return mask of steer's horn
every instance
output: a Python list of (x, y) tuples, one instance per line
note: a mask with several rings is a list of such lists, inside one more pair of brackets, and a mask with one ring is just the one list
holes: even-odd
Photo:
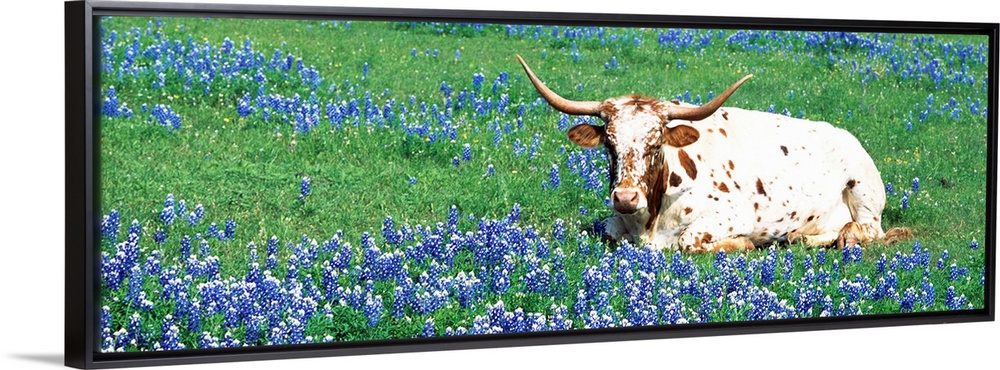
[(712, 115), (744, 82), (753, 76), (752, 74), (744, 77), (732, 85), (724, 92), (708, 103), (699, 107), (692, 108), (669, 105), (666, 108), (669, 119), (678, 119), (692, 121), (698, 121), (706, 118)]
[(535, 88), (552, 107), (564, 113), (572, 115), (589, 115), (596, 116), (600, 114), (600, 108), (601, 102), (595, 101), (574, 101), (563, 98), (552, 91), (539, 80), (519, 54), (515, 56), (521, 64)]

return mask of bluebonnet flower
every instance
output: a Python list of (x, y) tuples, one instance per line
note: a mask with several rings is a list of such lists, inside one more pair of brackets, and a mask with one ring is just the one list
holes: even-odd
[(487, 170), (485, 174), (484, 173), (484, 177), (490, 177), (494, 176), (495, 172), (495, 169), (492, 163), (487, 166)]
[(552, 164), (550, 168), (550, 172), (549, 176), (548, 187), (555, 188), (559, 187), (561, 183), (560, 179), (559, 168), (557, 164)]
[(248, 92), (241, 97), (237, 103), (237, 112), (240, 117), (246, 117), (256, 112), (256, 108), (251, 105), (251, 96)]
[(972, 250), (977, 250), (979, 249), (979, 245), (978, 241), (974, 239), (969, 245), (969, 248)]
[[(774, 282), (777, 263), (776, 249), (773, 246), (769, 248), (768, 253), (761, 268), (761, 278), (760, 283), (764, 286), (768, 286)], [(675, 258), (679, 255), (675, 254)]]
[(187, 206), (186, 201), (182, 199), (182, 200), (178, 201), (175, 208), (176, 212), (175, 211), (176, 215), (182, 216), (187, 214)]
[(373, 296), (369, 293), (365, 298), (364, 309), (364, 313), (368, 320), (368, 326), (371, 327), (377, 325), (383, 312), (383, 301), (381, 296)]
[(104, 216), (102, 220), (101, 227), (102, 236), (111, 240), (113, 244), (117, 239), (119, 231), (120, 225), (120, 216), (118, 210), (111, 210), (109, 214)]
[(892, 184), (893, 183), (887, 182), (885, 186), (885, 190), (887, 194), (894, 196), (896, 196), (896, 193), (894, 192), (894, 188)]
[[(208, 227), (206, 231), (207, 236), (210, 237), (217, 237), (217, 238), (221, 235), (219, 231), (218, 227), (216, 223), (211, 223)], [(207, 245), (206, 241), (202, 240), (202, 246)]]
[(968, 275), (968, 268), (964, 267), (960, 267), (953, 263), (949, 269), (949, 281), (955, 281), (964, 278)]
[(861, 263), (863, 255), (863, 248), (859, 245), (852, 246), (844, 246), (842, 253), (843, 255), (843, 259), (845, 263)]
[(938, 259), (937, 264), (937, 268), (939, 269), (943, 269), (947, 260), (949, 259), (949, 254), (947, 249), (942, 252), (942, 256)]
[(935, 289), (934, 285), (930, 281), (928, 277), (923, 277), (921, 284), (921, 295), (920, 299), (923, 304), (925, 308), (929, 309), (933, 306), (936, 299)]
[(877, 273), (880, 274), (884, 274), (886, 270), (887, 258), (886, 254), (882, 254), (876, 264)]
[(153, 117), (157, 120), (159, 124), (167, 128), (168, 132), (172, 132), (181, 128), (181, 117), (169, 106), (161, 104), (158, 104), (153, 107), (151, 112)]
[(920, 186), (920, 182), (919, 178), (915, 177), (912, 181), (911, 188), (912, 186), (912, 192), (915, 193), (919, 191)]
[(179, 329), (172, 321), (172, 316), (167, 314), (162, 327), (162, 340), (160, 343), (161, 350), (181, 350), (185, 348), (184, 344), (180, 343), (180, 334)]
[(166, 240), (167, 236), (166, 232), (162, 229), (157, 229), (154, 233), (154, 242), (160, 244), (164, 243)]
[(472, 80), (473, 86), (476, 91), (481, 90), (482, 84), (485, 80), (485, 76), (481, 73), (474, 73), (473, 76)]
[(311, 179), (308, 177), (303, 177), (300, 184), (300, 194), (298, 199), (303, 200), (311, 194)]
[(541, 138), (539, 134), (536, 133), (533, 137), (532, 145), (529, 149), (529, 159), (533, 159), (535, 158), (541, 142)]
[(853, 281), (849, 281), (846, 279), (841, 280), (837, 288), (843, 293), (847, 295), (849, 302), (856, 302), (860, 299), (868, 297), (871, 292), (871, 288), (869, 279), (858, 274), (855, 277)]
[(193, 214), (195, 223), (191, 223), (192, 227), (195, 224), (204, 217), (205, 213), (205, 210), (202, 204), (200, 204), (200, 203), (196, 205), (195, 210)]
[(906, 209), (908, 209), (909, 205), (909, 192), (904, 192), (901, 201), (901, 208), (905, 210)]
[(787, 250), (783, 259), (784, 267), (783, 277), (785, 281), (791, 280), (794, 266), (794, 262), (795, 260), (794, 255), (791, 250)]
[(900, 311), (907, 312), (912, 311), (918, 299), (918, 296), (914, 288), (910, 287), (911, 288), (907, 288), (899, 299), (900, 305)]
[(108, 90), (102, 106), (102, 114), (111, 117), (121, 117), (130, 118), (133, 116), (133, 112), (129, 109), (125, 103), (120, 103), (116, 95), (116, 91), (113, 85)]
[[(433, 318), (429, 318), (425, 320), (423, 330), (421, 334), (422, 337), (432, 337), (436, 336), (436, 333)], [(457, 55), (456, 58), (457, 60)]]
[(950, 310), (959, 310), (964, 308), (966, 304), (966, 299), (965, 295), (958, 296), (954, 286), (949, 286), (947, 290), (945, 302), (946, 307)]
[(465, 161), (470, 161), (472, 156), (472, 152), (470, 144), (467, 143), (463, 145), (462, 150), (462, 159)]
[(168, 206), (163, 209), (160, 213), (160, 220), (165, 224), (169, 226), (173, 223), (176, 217), (176, 214), (172, 206)]
[(493, 141), (494, 146), (500, 146), (500, 145), (502, 141), (502, 135), (501, 128), (497, 127), (494, 134)]
[(225, 222), (223, 231), (219, 234), (220, 236), (220, 240), (227, 240), (231, 239), (235, 236), (235, 232), (236, 226), (235, 220), (231, 219), (227, 219)]

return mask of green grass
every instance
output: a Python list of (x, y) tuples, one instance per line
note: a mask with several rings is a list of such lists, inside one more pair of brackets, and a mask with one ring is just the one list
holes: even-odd
[[(954, 262), (970, 267), (970, 282), (948, 282), (946, 272), (933, 275), (939, 297), (952, 284), (976, 307), (983, 307), (983, 291), (976, 278), (984, 265), (983, 249), (969, 250), (970, 240), (986, 244), (986, 118), (968, 113), (966, 98), (986, 100), (985, 84), (939, 86), (929, 78), (903, 80), (886, 59), (869, 57), (863, 48), (809, 47), (802, 40), (758, 42), (774, 47), (764, 53), (725, 43), (729, 30), (703, 48), (673, 49), (657, 44), (657, 30), (610, 30), (621, 37), (611, 41), (583, 40), (575, 46), (584, 58), (575, 62), (567, 39), (507, 36), (502, 27), (487, 26), (479, 32), (467, 27), (439, 34), (433, 25), (352, 22), (351, 27), (311, 21), (164, 18), (163, 39), (220, 45), (228, 36), (238, 49), (248, 37), (268, 61), (276, 48), (315, 67), (324, 80), (316, 92), (323, 119), (312, 133), (302, 134), (276, 116), (266, 123), (259, 113), (242, 119), (234, 106), (246, 92), (256, 97), (257, 84), (248, 79), (213, 82), (208, 96), (198, 82), (187, 92), (182, 76), (170, 75), (165, 88), (151, 88), (154, 76), (118, 79), (115, 72), (102, 76), (101, 92), (114, 85), (119, 96), (136, 114), (132, 119), (101, 117), (101, 213), (119, 210), (124, 223), (137, 218), (148, 234), (163, 226), (158, 217), (166, 193), (187, 201), (189, 209), (201, 202), (208, 211), (205, 220), (194, 228), (181, 221), (169, 228), (165, 248), (146, 243), (145, 250), (160, 248), (165, 261), (177, 261), (179, 238), (204, 232), (207, 223), (234, 219), (238, 226), (233, 241), (212, 242), (213, 254), (220, 257), (224, 277), (246, 275), (247, 243), (262, 247), (272, 235), (289, 242), (305, 236), (326, 241), (340, 229), (354, 246), (363, 233), (378, 235), (385, 216), (392, 216), (397, 225), (431, 225), (442, 222), (453, 204), (466, 216), (501, 218), (517, 203), (522, 209), (521, 223), (548, 235), (556, 218), (566, 219), (570, 237), (564, 249), (571, 256), (576, 248), (575, 232), (611, 213), (603, 204), (604, 195), (574, 185), (562, 150), (578, 151), (555, 126), (560, 116), (544, 106), (532, 107), (537, 95), (513, 57), (520, 53), (548, 85), (569, 99), (596, 100), (635, 92), (669, 100), (686, 92), (706, 100), (710, 91), (719, 92), (744, 74), (755, 74), (726, 104), (749, 109), (803, 112), (806, 119), (826, 121), (854, 133), (875, 161), (884, 179), (901, 194), (919, 176), (922, 187), (902, 210), (899, 197), (888, 197), (884, 227), (906, 226), (936, 258), (947, 248)], [(329, 101), (346, 101), (370, 91), (376, 108), (391, 99), (415, 112), (420, 104), (444, 106), (440, 85), (471, 89), (475, 72), (486, 76), (480, 96), (509, 95), (513, 112), (521, 102), (529, 106), (522, 128), (504, 134), (500, 147), (494, 147), (492, 123), (516, 125), (515, 114), (475, 116), (470, 109), (459, 110), (451, 117), (459, 138), (428, 142), (397, 127), (348, 126), (334, 131), (322, 110)], [(362, 314), (339, 306), (331, 323), (310, 322), (310, 332), (327, 333), (339, 340), (408, 337), (419, 334), (423, 320), (399, 320), (369, 329)], [(311, 92), (293, 71), (286, 76), (274, 71), (267, 73), (266, 92), (308, 99)], [(117, 17), (102, 19), (103, 32), (117, 31), (116, 61), (133, 38), (125, 35), (133, 26), (144, 33), (148, 19)], [(863, 264), (852, 266), (842, 276), (874, 275), (874, 263), (880, 254), (910, 253), (911, 243), (869, 246)], [(568, 300), (528, 294), (502, 297), (508, 306), (543, 313), (554, 303), (572, 307), (572, 291)], [(143, 105), (167, 104), (184, 119), (182, 128), (171, 133), (138, 110)], [(439, 326), (470, 326), (471, 317), (485, 313), (481, 306), (473, 311), (454, 310), (434, 317)], [(536, 133), (543, 138), (536, 158), (512, 153), (515, 139), (528, 146)], [(560, 167), (563, 187), (542, 189), (553, 163)], [(977, 45), (986, 41), (985, 37), (940, 35), (938, 40)], [(579, 258), (567, 263), (568, 276), (576, 276), (596, 258)], [(853, 63), (871, 66), (881, 77), (864, 84)], [(957, 120), (938, 108), (954, 97), (963, 111)], [(299, 200), (299, 183), (304, 176), (313, 179), (311, 196)], [(490, 93), (492, 80), (502, 72), (510, 73), (510, 83)], [(945, 63), (957, 60), (928, 43), (920, 45)], [(466, 143), (473, 147), (472, 160), (451, 165)], [(907, 49), (911, 35), (896, 35), (901, 56), (919, 52)], [(969, 73), (984, 81), (986, 65), (968, 62)], [(931, 93), (935, 103), (926, 121), (918, 118)], [(870, 313), (894, 313), (899, 306), (875, 304)], [(900, 276), (900, 286), (919, 286), (920, 276)], [(689, 256), (700, 266), (710, 267), (715, 256)], [(793, 286), (774, 286), (774, 292), (791, 297)], [(622, 68), (608, 70), (603, 66), (613, 55)], [(797, 260), (816, 251), (793, 247)], [(437, 121), (429, 115), (410, 114), (407, 119)], [(748, 259), (763, 258), (766, 250), (745, 253)], [(488, 165), (494, 165), (495, 176), (484, 177)], [(454, 268), (473, 270), (471, 260)], [(371, 67), (368, 77), (361, 74), (365, 62)], [(377, 287), (391, 297), (391, 285)], [(424, 50), (439, 51), (438, 57), (426, 56)], [(113, 254), (114, 246), (106, 242), (103, 250)], [(793, 276), (800, 277), (805, 270), (798, 265)], [(122, 293), (102, 292), (106, 300)], [(464, 229), (475, 223), (463, 217)], [(152, 39), (143, 35), (143, 50)], [(944, 309), (943, 298), (933, 309)], [(292, 252), (282, 250), (282, 261)], [(591, 213), (580, 215), (581, 205)], [(185, 341), (196, 342), (193, 332)]]

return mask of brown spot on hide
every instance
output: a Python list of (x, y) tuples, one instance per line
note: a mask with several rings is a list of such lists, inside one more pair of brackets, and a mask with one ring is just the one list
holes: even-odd
[(757, 210), (759, 210), (759, 203), (754, 203), (755, 212)]
[(855, 186), (857, 182), (856, 180), (852, 179), (848, 181), (846, 185), (849, 189), (853, 189)]
[(788, 154), (788, 150), (786, 146), (782, 145), (780, 148), (786, 157)]
[(721, 191), (725, 193), (729, 193), (729, 189), (727, 185), (725, 183), (721, 183), (718, 185), (718, 189)]
[(816, 216), (812, 215), (807, 218), (807, 222), (811, 222), (815, 217)]
[(685, 215), (690, 214), (693, 210), (693, 209), (689, 207), (685, 207), (687, 208), (684, 208), (684, 213)]
[(732, 171), (733, 169), (734, 171), (735, 167), (734, 162), (731, 160), (728, 161), (728, 165)]
[(758, 178), (756, 184), (757, 193), (766, 196), (767, 194), (764, 188), (762, 181)]
[(697, 173), (697, 169), (695, 163), (683, 149), (678, 151), (678, 158), (681, 164), (688, 176), (692, 179), (696, 179)]
[(723, 116), (724, 120), (728, 120), (728, 112), (724, 111), (722, 113), (722, 118)]
[(710, 128), (709, 129), (708, 127), (707, 132), (712, 133), (714, 133), (714, 130)]
[(797, 212), (798, 211), (793, 211), (790, 215), (791, 218), (794, 218), (796, 216)]
[(679, 186), (682, 182), (682, 178), (680, 176), (673, 172), (671, 172), (669, 176), (669, 184), (671, 187), (675, 187)]
[(723, 136), (728, 137), (727, 132), (722, 128), (720, 128), (719, 131)]

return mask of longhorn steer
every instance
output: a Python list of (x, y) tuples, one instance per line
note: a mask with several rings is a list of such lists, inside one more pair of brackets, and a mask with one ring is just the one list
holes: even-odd
[(745, 76), (703, 107), (636, 95), (630, 95), (599, 101), (571, 101), (561, 97), (542, 84), (521, 57), (517, 57), (534, 86), (551, 107), (568, 114), (597, 116), (605, 122), (603, 126), (584, 124), (571, 127), (567, 137), (577, 145), (588, 148), (603, 146), (608, 152), (610, 163), (610, 194), (615, 214), (605, 221), (606, 236), (616, 240), (623, 238), (661, 248), (679, 249), (696, 252), (744, 250), (768, 244), (801, 241), (810, 246), (843, 246), (880, 240), (888, 243), (911, 237), (909, 229), (896, 228), (884, 233), (880, 218), (885, 204), (884, 186), (874, 162), (854, 136), (827, 123), (797, 119), (781, 115), (721, 106), (735, 90), (752, 75)]

